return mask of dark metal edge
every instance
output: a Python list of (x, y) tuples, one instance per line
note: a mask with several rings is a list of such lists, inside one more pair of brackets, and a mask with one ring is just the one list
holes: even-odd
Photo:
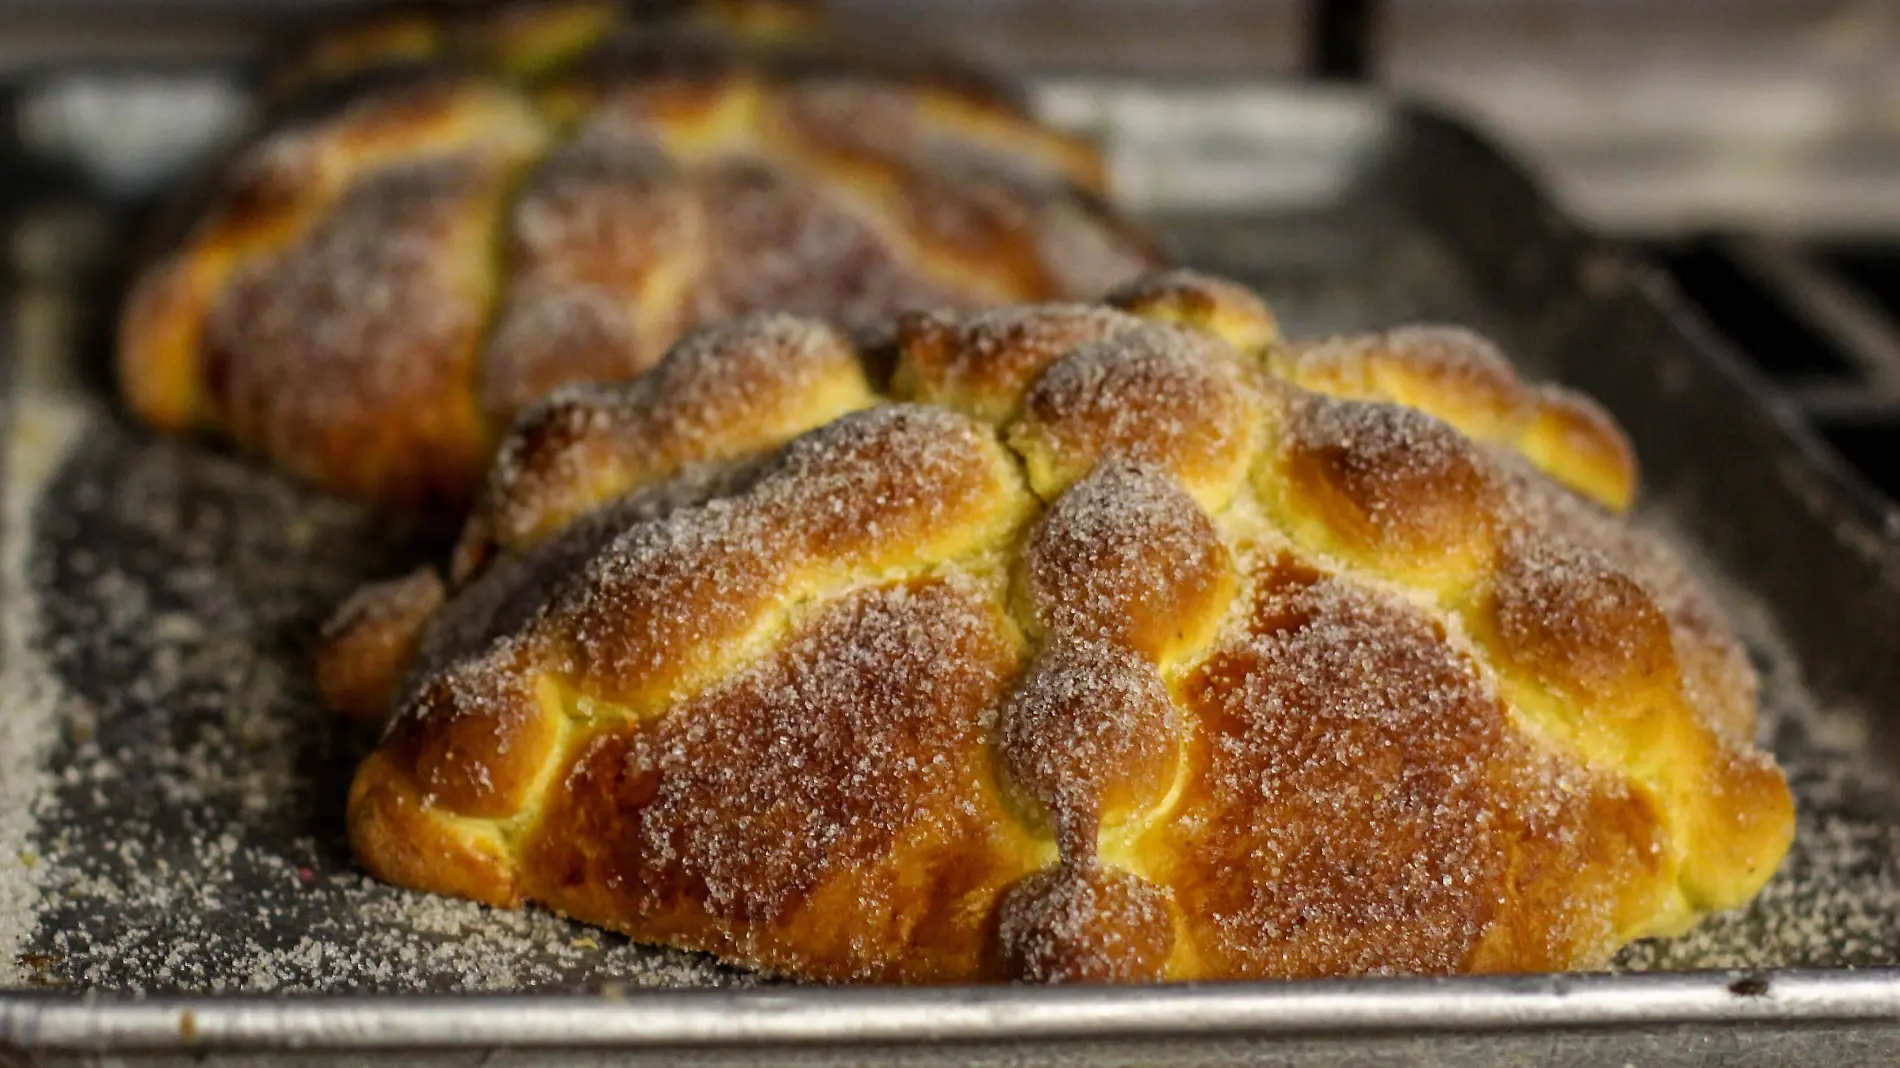
[[(1488, 157), (1499, 177), (1516, 186), (1514, 198), (1525, 203), (1503, 205), (1517, 213), (1535, 212), (1543, 235), (1576, 264), (1615, 264), (1655, 314), (1660, 315), (1707, 367), (1747, 397), (1747, 404), (1772, 421), (1785, 443), (1799, 454), (1802, 461), (1829, 480), (1828, 490), (1842, 499), (1843, 513), (1855, 515), (1868, 531), (1893, 545), (1889, 560), (1900, 565), (1900, 505), (1889, 500), (1836, 455), (1800, 413), (1799, 407), (1780, 398), (1766, 375), (1754, 367), (1659, 268), (1632, 255), (1609, 239), (1596, 237), (1563, 215), (1535, 176), (1535, 166), (1505, 146), (1478, 133), (1469, 120), (1441, 103), (1407, 98), (1394, 105), (1401, 125), (1411, 124), (1429, 131), (1428, 136), (1458, 143), (1476, 158)], [(1487, 211), (1500, 207), (1498, 201), (1486, 201)]]
[[(1398, 105), (1398, 151), (1428, 162), (1452, 158), (1457, 165), (1408, 168), (1417, 178), (1396, 194), (1412, 197), (1421, 212), (1446, 224), (1445, 238), (1461, 246), (1464, 261), (1483, 270), (1502, 303), (1552, 303), (1550, 348), (1567, 350), (1566, 377), (1618, 414), (1653, 480), (1643, 494), (1669, 501), (1672, 518), (1723, 567), (1742, 578), (1773, 609), (1817, 693), (1829, 700), (1865, 706), (1874, 722), (1899, 730), (1900, 676), (1900, 510), (1851, 469), (1677, 289), (1667, 276), (1608, 240), (1592, 236), (1561, 214), (1533, 177), (1533, 169), (1438, 105), (1404, 101)], [(1650, 360), (1592, 360), (1588, 353), (1615, 347), (1645, 353)], [(1677, 452), (1721, 459), (1714, 465), (1656, 462)], [(1772, 510), (1774, 523), (1750, 521)], [(1649, 371), (1646, 378), (1627, 374), (1632, 366)]]

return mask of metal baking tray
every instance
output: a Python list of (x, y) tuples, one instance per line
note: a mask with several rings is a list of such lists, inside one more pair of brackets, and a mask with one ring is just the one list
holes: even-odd
[(0, 354), (6, 389), (0, 465), (0, 988), (0, 1063), (141, 1065), (742, 1063), (1435, 1064), (1893, 1064), (1900, 1038), (1900, 518), (1854, 481), (1653, 273), (1567, 224), (1511, 160), (1451, 118), (1356, 90), (1075, 78), (1039, 82), (1034, 99), (1052, 119), (1097, 134), (1109, 148), (1123, 194), (1189, 262), (1259, 286), (1295, 336), (1423, 319), (1469, 323), (1498, 337), (1533, 372), (1599, 395), (1632, 430), (1648, 479), (1642, 519), (1675, 540), (1738, 616), (1764, 677), (1765, 735), (1791, 774), (1801, 811), (1794, 854), (1757, 902), (1677, 940), (1631, 946), (1605, 974), (1122, 988), (841, 989), (787, 984), (599, 932), (540, 911), (500, 912), (378, 885), (353, 870), (339, 818), (346, 781), (369, 738), (318, 713), (305, 675), (314, 627), (343, 593), (432, 553), (428, 532), (409, 531), (299, 489), (208, 444), (157, 438), (118, 414), (107, 371), (117, 292), (150, 194), (243, 119), (242, 80), (217, 71), (49, 71), (0, 93), (0, 226), (7, 258)]

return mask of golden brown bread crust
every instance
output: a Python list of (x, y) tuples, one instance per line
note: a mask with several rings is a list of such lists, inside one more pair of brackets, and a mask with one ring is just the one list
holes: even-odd
[(118, 357), (123, 393), (135, 414), (164, 430), (207, 430), (326, 490), (406, 510), (462, 511), (505, 430), (521, 410), (562, 383), (622, 379), (649, 368), (687, 326), (753, 312), (776, 311), (826, 318), (859, 339), (901, 310), (1095, 295), (1160, 259), (1156, 245), (1103, 204), (1101, 163), (1088, 146), (1039, 126), (1002, 90), (953, 68), (860, 54), (779, 32), (809, 5), (764, 2), (689, 5), (695, 19), (651, 25), (618, 22), (611, 4), (562, 0), (461, 17), (415, 8), (320, 38), (286, 69), (285, 98), (179, 241), (138, 275), (122, 317)]
[(320, 637), (313, 671), (319, 697), (328, 708), (361, 719), (375, 719), (385, 716), (398, 695), (396, 690), (405, 672), (421, 653), (421, 635), (429, 620), (441, 609), (445, 595), (444, 585), (434, 570), (424, 568), (408, 575), (362, 588), (334, 612)]
[[(351, 793), (352, 841), (370, 872), (407, 886), (509, 905), (532, 900), (648, 940), (821, 979), (1087, 981), (1567, 969), (1601, 964), (1621, 944), (1744, 902), (1771, 875), (1792, 835), (1791, 795), (1774, 763), (1754, 746), (1754, 677), (1720, 615), (1667, 550), (1614, 515), (1634, 491), (1627, 443), (1598, 415), (1533, 448), (1524, 428), (1575, 402), (1524, 386), (1482, 338), (1437, 330), (1301, 346), (1279, 342), (1266, 309), (1232, 284), (1176, 271), (1136, 282), (1113, 298), (1127, 313), (1070, 305), (911, 317), (897, 331), (897, 366), (879, 406), (823, 325), (777, 316), (692, 335), (647, 378), (555, 397), (509, 443), (465, 539), (456, 591), (424, 629), (392, 729)], [(716, 379), (747, 396), (745, 411), (789, 412), (770, 434), (739, 408), (705, 408), (696, 382)], [(807, 371), (775, 376), (758, 352), (805, 353)], [(843, 403), (799, 407), (824, 382), (848, 385)], [(385, 639), (388, 619), (357, 605), (363, 633)]]
[(823, 30), (819, 0), (677, 0), (656, 3), (645, 0), (400, 0), (316, 25), (286, 42), (268, 77), (268, 97), (282, 105), (380, 73), (447, 61), (498, 71), (513, 77), (532, 79), (584, 55), (625, 21), (685, 26), (747, 41), (807, 40)]

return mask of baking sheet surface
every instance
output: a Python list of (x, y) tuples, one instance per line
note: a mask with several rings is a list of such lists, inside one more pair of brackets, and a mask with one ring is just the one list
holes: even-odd
[[(0, 984), (132, 993), (562, 991), (759, 983), (760, 978), (699, 956), (644, 947), (538, 910), (506, 912), (386, 887), (355, 872), (342, 835), (341, 806), (351, 770), (372, 738), (319, 712), (306, 675), (316, 624), (353, 585), (428, 558), (415, 535), (299, 489), (208, 444), (161, 439), (125, 421), (102, 385), (112, 307), (95, 269), (116, 257), (121, 235), (95, 205), (69, 201), (14, 216), (6, 441), (0, 680)], [(1764, 733), (1794, 781), (1801, 815), (1795, 849), (1781, 872), (1756, 901), (1679, 939), (1630, 947), (1619, 969), (1900, 964), (1900, 781), (1867, 708), (1816, 702), (1772, 612), (1754, 598), (1746, 578), (1705, 569), (1741, 623), (1764, 679)], [(1167, 175), (1147, 174), (1159, 226), (1187, 262), (1258, 286), (1294, 337), (1422, 320), (1465, 323), (1495, 334), (1535, 372), (1555, 364), (1537, 345), (1543, 308), (1498, 305), (1431, 221), (1390, 205), (1343, 200), (1183, 214), (1167, 193)], [(1680, 526), (1679, 503), (1664, 497), (1648, 502), (1644, 520), (1666, 532)], [(1338, 177), (1319, 167), (1315, 195)]]

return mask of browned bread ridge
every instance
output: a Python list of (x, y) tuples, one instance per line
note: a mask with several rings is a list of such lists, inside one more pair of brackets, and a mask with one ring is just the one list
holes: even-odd
[(402, 11), (320, 39), (283, 68), (278, 106), (170, 248), (139, 272), (122, 317), (118, 358), (122, 391), (133, 412), (159, 429), (208, 431), (326, 490), (404, 510), (465, 509), (501, 435), (521, 408), (559, 383), (619, 379), (650, 367), (684, 328), (730, 315), (774, 309), (829, 319), (855, 335), (905, 309), (1095, 296), (1160, 259), (1150, 240), (1104, 205), (1102, 163), (1087, 145), (1037, 125), (1005, 89), (956, 66), (840, 48), (784, 30), (810, 6), (769, 0), (690, 5), (691, 18), (661, 23), (620, 22), (615, 4), (574, 1), (504, 6), (481, 17)]
[(687, 336), (652, 372), (626, 384), (557, 391), (509, 438), (458, 556), (449, 600), (428, 573), (366, 592), (331, 625), (321, 659), (327, 693), (362, 712), (400, 709), (351, 789), (347, 821), (359, 859), (381, 879), (506, 907), (538, 902), (631, 936), (808, 977), (850, 981), (1129, 980), (1542, 970), (1597, 966), (1631, 938), (1670, 933), (1753, 895), (1790, 844), (1792, 804), (1781, 772), (1753, 743), (1756, 680), (1721, 615), (1668, 550), (1617, 518), (1634, 493), (1635, 465), (1619, 428), (1581, 396), (1523, 384), (1488, 342), (1462, 329), (1416, 328), (1303, 345), (1280, 340), (1265, 306), (1237, 285), (1176, 271), (1139, 280), (1102, 305), (1058, 304), (902, 318), (887, 388), (874, 388), (844, 337), (818, 322), (784, 315), (741, 319)]

